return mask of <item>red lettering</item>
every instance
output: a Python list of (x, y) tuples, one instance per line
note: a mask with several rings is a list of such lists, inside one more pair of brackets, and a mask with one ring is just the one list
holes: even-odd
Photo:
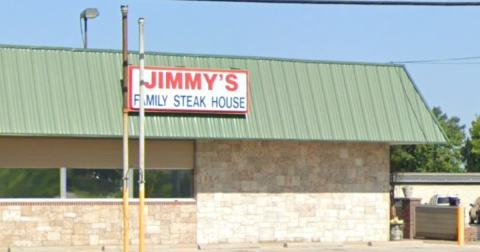
[(193, 80), (192, 78), (192, 74), (190, 73), (186, 73), (185, 76), (185, 88), (188, 89), (194, 89), (201, 90), (201, 75), (197, 73), (195, 74)]
[(159, 89), (163, 89), (164, 87), (164, 72), (158, 72), (159, 82), (158, 87)]
[(226, 77), (226, 82), (231, 85), (226, 85), (226, 89), (229, 91), (233, 92), (237, 90), (238, 88), (238, 83), (236, 82), (237, 78), (237, 76), (233, 74), (228, 74)]
[(151, 89), (155, 87), (157, 83), (156, 82), (156, 72), (152, 71), (151, 76), (151, 83), (147, 82), (144, 83), (146, 88)]
[(203, 75), (207, 82), (209, 87), (208, 89), (211, 90), (213, 90), (213, 85), (216, 79), (217, 75), (218, 74), (213, 74), (211, 78), (207, 75), (209, 74), (204, 73)]
[(182, 73), (179, 72), (175, 74), (175, 77), (174, 77), (172, 72), (167, 72), (166, 75), (166, 88), (169, 89), (183, 89), (183, 77)]

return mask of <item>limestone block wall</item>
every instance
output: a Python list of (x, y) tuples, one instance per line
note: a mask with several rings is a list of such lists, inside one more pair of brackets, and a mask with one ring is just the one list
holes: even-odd
[(292, 241), (307, 242), (387, 241), (389, 237), (389, 149), (387, 144), (338, 143), (279, 141), (228, 141), (202, 140), (196, 142), (196, 157), (195, 176), (197, 196), (197, 242), (201, 244), (222, 243), (248, 243)]
[[(41, 246), (123, 246), (123, 211), (121, 202), (65, 202), (0, 202), (1, 219), (0, 224), (0, 245), (6, 247)], [(147, 202), (146, 209), (146, 222), (145, 245), (161, 244), (196, 243), (196, 203)], [(130, 232), (131, 244), (139, 244), (138, 233), (138, 204), (130, 204)]]

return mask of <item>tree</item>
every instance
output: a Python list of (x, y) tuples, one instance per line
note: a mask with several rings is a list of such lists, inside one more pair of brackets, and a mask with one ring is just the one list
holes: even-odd
[(480, 172), (480, 117), (476, 115), (476, 119), (472, 123), (472, 125), (469, 131), (471, 136), (467, 140), (464, 147), (462, 149), (463, 160), (465, 164), (465, 169), (469, 172)]
[(475, 121), (472, 122), (472, 128), (470, 129), (470, 133), (472, 140), (472, 152), (478, 155), (480, 155), (480, 118), (477, 114)]
[(459, 125), (460, 119), (457, 117), (453, 117), (449, 118), (447, 114), (442, 112), (441, 107), (434, 107), (432, 111), (437, 120), (448, 138), (448, 142), (445, 144), (432, 144), (416, 145), (392, 146), (390, 161), (391, 172), (460, 172), (465, 171), (461, 168), (463, 159), (462, 156), (462, 149), (465, 139), (465, 132), (464, 134), (465, 125)]
[(391, 218), (396, 217), (394, 202), (394, 183), (399, 172), (460, 172), (464, 171), (461, 167), (463, 159), (462, 156), (462, 147), (466, 138), (464, 133), (465, 125), (459, 125), (460, 119), (456, 117), (449, 118), (439, 107), (434, 107), (432, 112), (448, 138), (448, 142), (444, 144), (405, 145), (397, 146), (391, 146), (390, 151), (390, 158), (391, 186), (390, 191), (391, 203), (390, 208)]

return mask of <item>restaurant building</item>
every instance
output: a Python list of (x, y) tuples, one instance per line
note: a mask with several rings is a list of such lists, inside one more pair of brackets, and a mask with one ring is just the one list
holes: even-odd
[[(221, 111), (217, 109), (194, 110), (209, 100), (186, 100), (187, 109), (151, 112), (146, 115), (146, 245), (287, 242), (342, 242), (385, 241), (389, 240), (389, 149), (391, 145), (441, 143), (446, 141), (442, 131), (403, 65), (312, 61), (250, 57), (189, 55), (158, 53), (147, 53), (144, 65), (158, 69), (154, 78), (147, 72), (145, 81), (160, 86), (160, 71), (182, 71), (184, 80), (188, 74), (199, 73), (205, 82), (202, 88), (207, 91), (215, 73), (226, 87), (234, 88), (233, 81), (245, 89), (236, 101), (231, 101), (230, 108), (237, 106), (241, 111)], [(15, 46), (3, 45), (0, 49), (0, 195), (0, 245), (9, 247), (32, 246), (115, 246), (123, 244), (122, 201), (122, 119), (123, 107), (122, 84), (122, 55), (120, 51)], [(130, 159), (129, 182), (132, 188), (138, 188), (138, 114), (134, 110), (130, 114)], [(138, 244), (138, 202), (136, 189), (131, 191), (129, 228), (131, 244)], [(138, 67), (138, 54), (132, 52), (128, 61)], [(160, 92), (155, 104), (159, 106), (165, 101)], [(226, 77), (230, 74), (243, 73), (246, 77)], [(195, 75), (190, 75), (190, 88), (196, 82)], [(170, 85), (180, 85), (171, 78)]]

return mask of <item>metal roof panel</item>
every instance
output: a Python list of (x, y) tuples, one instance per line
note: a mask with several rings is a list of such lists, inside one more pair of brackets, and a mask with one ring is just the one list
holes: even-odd
[[(396, 65), (323, 62), (258, 58), (182, 55), (151, 53), (146, 56), (145, 66), (160, 66), (217, 69), (244, 69), (250, 72), (250, 115), (162, 114), (158, 113), (146, 115), (146, 137), (153, 138), (216, 139), (258, 139), (320, 141), (382, 142), (397, 144), (412, 143), (436, 143), (445, 142), (444, 134), (403, 66)], [(104, 137), (120, 137), (122, 133), (122, 52), (112, 51), (0, 46), (0, 90), (4, 98), (0, 100), (0, 135)], [(138, 119), (136, 113), (130, 113), (130, 132), (132, 136), (138, 135)], [(129, 56), (131, 64), (138, 65), (138, 55), (131, 52)]]

